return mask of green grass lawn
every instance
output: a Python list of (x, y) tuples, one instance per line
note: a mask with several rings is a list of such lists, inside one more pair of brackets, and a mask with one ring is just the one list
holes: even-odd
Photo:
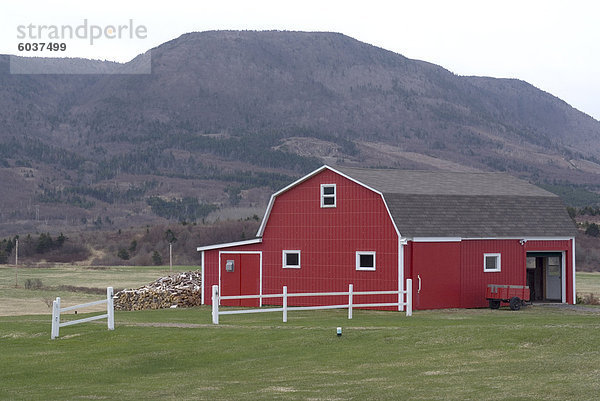
[[(600, 314), (534, 306), (515, 312), (505, 309), (495, 311), (487, 310), (416, 311), (411, 319), (397, 312), (355, 311), (353, 320), (348, 320), (346, 311), (311, 311), (290, 313), (288, 323), (283, 324), (279, 313), (222, 316), (220, 326), (212, 326), (209, 307), (202, 308), (116, 313), (116, 330), (108, 331), (103, 321), (61, 328), (60, 339), (50, 340), (50, 318), (39, 316), (0, 317), (0, 398), (19, 400), (105, 399), (222, 400), (400, 400), (596, 400), (600, 391)], [(335, 335), (337, 325), (344, 329), (341, 338)]]
[[(78, 400), (95, 399), (118, 400), (533, 400), (597, 400), (600, 392), (600, 309), (573, 310), (549, 306), (532, 306), (515, 313), (506, 308), (493, 311), (489, 309), (418, 311), (409, 319), (403, 313), (354, 310), (354, 319), (348, 320), (346, 310), (289, 312), (288, 323), (281, 323), (281, 313), (220, 316), (220, 326), (212, 325), (209, 307), (133, 312), (116, 312), (115, 331), (107, 331), (105, 320), (61, 328), (59, 339), (50, 340), (51, 311), (42, 301), (43, 297), (88, 301), (100, 299), (99, 295), (49, 290), (28, 290), (14, 287), (14, 270), (0, 266), (0, 312), (7, 309), (13, 316), (0, 316), (0, 400)], [(65, 285), (103, 288), (138, 287), (168, 273), (168, 268), (120, 267), (98, 270), (67, 266), (20, 270), (20, 280), (39, 277), (47, 288)], [(588, 291), (600, 293), (600, 276), (578, 273), (577, 283)], [(35, 302), (35, 315), (18, 315), (19, 305)], [(343, 336), (336, 337), (337, 326), (343, 327)], [(62, 319), (72, 319), (76, 316), (67, 312)], [(195, 269), (180, 266), (178, 271)]]

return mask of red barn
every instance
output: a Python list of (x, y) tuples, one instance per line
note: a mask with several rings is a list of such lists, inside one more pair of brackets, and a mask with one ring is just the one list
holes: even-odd
[[(574, 303), (575, 285), (575, 227), (559, 197), (535, 186), (502, 173), (427, 172), (384, 169), (338, 168), (323, 166), (272, 195), (256, 238), (239, 242), (199, 247), (203, 276), (203, 302), (210, 305), (211, 285), (219, 285), (221, 295), (281, 294), (282, 286), (287, 285), (289, 292), (323, 292), (346, 291), (351, 283), (356, 291), (387, 290), (403, 290), (407, 278), (413, 279), (413, 305), (415, 309), (487, 307), (485, 293), (488, 284), (529, 285), (532, 300)], [(335, 299), (293, 298), (297, 305), (316, 305), (330, 303)], [(259, 300), (223, 301), (227, 305), (256, 306)], [(384, 296), (370, 302), (390, 302), (390, 296)]]

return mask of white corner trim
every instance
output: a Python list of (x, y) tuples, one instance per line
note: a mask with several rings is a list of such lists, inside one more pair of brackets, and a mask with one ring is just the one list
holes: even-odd
[(561, 255), (561, 303), (567, 303), (566, 284), (567, 279), (566, 268), (567, 263), (566, 260), (566, 252), (562, 250)]
[(405, 291), (404, 274), (404, 247), (407, 243), (405, 239), (399, 237), (398, 244), (398, 292), (399, 290), (398, 298), (399, 306), (398, 310), (402, 312), (404, 309), (404, 294), (400, 291)]
[(572, 292), (573, 290), (572, 297), (572, 303), (575, 304), (576, 302), (576, 268), (575, 263), (576, 265), (575, 244), (575, 237), (571, 237), (572, 243), (572, 252), (571, 250), (572, 256)]
[(205, 292), (204, 294), (205, 286), (205, 279), (204, 281), (205, 273), (205, 254), (202, 250), (201, 253), (201, 305), (205, 305)]

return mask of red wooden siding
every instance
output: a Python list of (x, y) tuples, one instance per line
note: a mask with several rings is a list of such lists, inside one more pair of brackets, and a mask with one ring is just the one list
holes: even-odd
[[(485, 298), (486, 290), (488, 284), (526, 285), (526, 255), (524, 247), (516, 240), (463, 240), (461, 244), (461, 277), (462, 281), (461, 302), (462, 307), (486, 307), (489, 303)], [(484, 253), (501, 253), (501, 272), (484, 272)]]
[[(526, 285), (526, 252), (564, 252), (566, 272), (566, 302), (573, 303), (572, 240), (528, 241), (522, 245), (519, 240), (464, 240), (454, 243), (417, 243), (409, 242), (405, 249), (405, 276), (413, 279), (413, 295), (416, 309), (460, 307), (466, 308), (485, 307), (489, 304), (485, 298), (485, 292), (488, 284)], [(501, 253), (501, 272), (484, 272), (483, 266), (485, 253)], [(422, 282), (421, 294), (418, 293), (418, 278), (420, 274)], [(429, 283), (435, 276), (439, 282)]]
[[(347, 291), (349, 284), (353, 284), (355, 291), (380, 290), (398, 290), (398, 237), (381, 196), (366, 188), (329, 170), (324, 170), (276, 198), (263, 235), (263, 293), (280, 293), (283, 285), (288, 285), (288, 292), (318, 292)], [(376, 251), (376, 271), (357, 271), (355, 267), (355, 251)], [(336, 184), (336, 208), (320, 208), (320, 184)], [(301, 269), (282, 269), (282, 250), (301, 250)], [(342, 299), (316, 298), (290, 298), (290, 305), (313, 305), (342, 302)], [(388, 297), (378, 299), (389, 300), (394, 298)], [(372, 303), (377, 298), (371, 297)], [(356, 302), (363, 301), (357, 297)]]

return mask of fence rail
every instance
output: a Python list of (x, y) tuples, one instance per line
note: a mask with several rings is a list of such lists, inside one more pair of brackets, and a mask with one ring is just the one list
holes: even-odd
[[(96, 320), (107, 319), (108, 330), (114, 330), (114, 312), (113, 289), (112, 287), (107, 287), (107, 292), (106, 299), (86, 303), (63, 308), (60, 307), (61, 300), (59, 296), (53, 301), (52, 320), (51, 339), (54, 339), (59, 336), (60, 327), (64, 327)], [(73, 310), (77, 310), (88, 307), (97, 305), (107, 303), (107, 314), (97, 315), (89, 317), (60, 323), (60, 313)]]
[[(396, 306), (400, 312), (406, 308), (406, 316), (412, 316), (412, 279), (406, 279), (406, 290), (390, 291), (353, 291), (353, 284), (350, 284), (347, 292), (299, 293), (287, 293), (287, 286), (283, 286), (282, 294), (245, 295), (229, 296), (221, 296), (219, 292), (219, 285), (212, 285), (212, 318), (213, 324), (219, 324), (219, 315), (226, 315), (275, 312), (283, 312), (283, 323), (287, 322), (287, 317), (288, 311), (335, 309), (348, 309), (348, 319), (352, 319), (353, 308), (384, 307)], [(282, 298), (282, 307), (270, 308), (248, 309), (231, 310), (223, 311), (219, 310), (221, 300), (264, 299), (263, 298)], [(348, 304), (327, 305), (317, 306), (304, 306), (288, 307), (288, 298), (299, 297), (309, 297), (326, 296), (348, 296)], [(398, 301), (390, 303), (363, 303), (357, 304), (353, 303), (353, 296), (366, 296), (369, 295), (398, 295)]]

